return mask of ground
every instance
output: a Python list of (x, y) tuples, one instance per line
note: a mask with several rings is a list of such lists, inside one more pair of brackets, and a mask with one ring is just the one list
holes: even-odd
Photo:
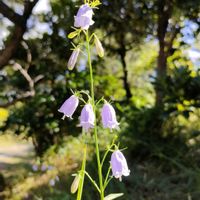
[(8, 136), (1, 136), (0, 139), (0, 170), (4, 172), (5, 173), (7, 173), (8, 169), (10, 169), (13, 167), (15, 167), (20, 164), (30, 164), (31, 159), (33, 156), (33, 147), (31, 143), (27, 141), (21, 141), (15, 137), (15, 138)]
[(0, 194), (0, 198), (10, 192), (8, 191), (13, 189), (9, 186), (11, 185), (23, 178), (23, 177), (31, 167), (31, 165), (34, 155), (33, 146), (30, 141), (20, 139), (14, 136), (8, 135), (2, 135), (4, 136), (0, 136), (0, 171), (3, 175), (6, 181), (7, 186), (8, 190), (2, 194)]

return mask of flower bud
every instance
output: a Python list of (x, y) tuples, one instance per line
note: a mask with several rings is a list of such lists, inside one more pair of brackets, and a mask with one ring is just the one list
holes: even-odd
[(105, 103), (102, 109), (101, 114), (103, 126), (105, 128), (110, 128), (111, 130), (114, 129), (118, 129), (119, 123), (117, 122), (116, 115), (114, 108), (108, 103)]
[(64, 120), (65, 116), (72, 118), (72, 116), (76, 109), (78, 105), (79, 101), (78, 97), (75, 95), (73, 95), (65, 101), (62, 105), (58, 111), (64, 114), (63, 118)]
[(102, 44), (96, 35), (95, 36), (94, 42), (96, 47), (96, 51), (99, 56), (99, 57), (103, 57), (104, 55), (104, 50), (102, 46)]
[(71, 192), (72, 194), (76, 193), (77, 189), (78, 190), (80, 180), (80, 176), (81, 175), (77, 174), (74, 179), (71, 186)]
[(122, 179), (122, 175), (125, 176), (129, 176), (130, 172), (130, 170), (128, 168), (127, 162), (124, 156), (121, 151), (117, 150), (116, 150), (112, 153), (111, 158), (111, 167), (113, 175), (115, 178), (119, 178), (120, 182)]
[(123, 196), (123, 193), (113, 193), (108, 195), (103, 199), (106, 200), (112, 200), (117, 198)]
[(89, 129), (94, 127), (95, 116), (92, 105), (90, 104), (86, 104), (83, 108), (81, 112), (80, 121), (80, 127), (81, 125), (83, 129), (87, 132), (88, 130)]
[(67, 64), (68, 69), (71, 70), (74, 68), (77, 61), (78, 55), (79, 57), (80, 49), (81, 48), (76, 48), (72, 53)]

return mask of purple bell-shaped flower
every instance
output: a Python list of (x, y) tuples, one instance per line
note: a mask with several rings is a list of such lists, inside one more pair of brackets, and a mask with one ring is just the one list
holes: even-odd
[(111, 165), (112, 173), (115, 178), (119, 178), (120, 182), (122, 180), (122, 176), (129, 176), (130, 172), (130, 170), (128, 168), (127, 162), (124, 156), (120, 150), (117, 150), (113, 152), (111, 158), (111, 163), (110, 161)]
[(65, 101), (62, 105), (58, 111), (64, 114), (64, 115), (62, 119), (64, 119), (67, 115), (67, 117), (72, 118), (72, 116), (76, 109), (79, 103), (79, 100), (77, 96), (75, 95), (73, 95)]
[(73, 18), (75, 18), (74, 26), (86, 30), (92, 25), (94, 24), (94, 21), (92, 20), (93, 12), (92, 8), (87, 4), (82, 5), (79, 9), (77, 15)]
[(116, 115), (114, 108), (108, 103), (105, 103), (103, 106), (101, 113), (102, 121), (104, 129), (105, 128), (110, 128), (111, 130), (114, 129), (118, 129), (119, 127), (119, 123), (117, 122)]
[(92, 105), (88, 103), (89, 104), (86, 104), (83, 108), (81, 112), (80, 121), (80, 126), (87, 132), (89, 129), (94, 127), (95, 117), (95, 116)]

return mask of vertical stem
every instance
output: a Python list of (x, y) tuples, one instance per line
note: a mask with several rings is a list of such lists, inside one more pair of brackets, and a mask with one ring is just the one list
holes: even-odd
[(87, 49), (88, 57), (88, 61), (90, 73), (90, 87), (91, 91), (92, 103), (95, 115), (94, 133), (95, 142), (96, 152), (96, 153), (98, 169), (98, 172), (100, 188), (100, 194), (101, 200), (104, 200), (104, 189), (103, 184), (102, 169), (101, 165), (100, 156), (98, 140), (97, 132), (96, 115), (95, 103), (94, 94), (94, 87), (93, 72), (91, 60), (90, 46), (89, 35), (88, 30), (86, 33)]
[(87, 149), (87, 145), (85, 145), (84, 150), (84, 152), (82, 164), (80, 175), (81, 177), (78, 190), (77, 196), (77, 200), (81, 200), (82, 196), (83, 187), (84, 183), (85, 171), (86, 163)]

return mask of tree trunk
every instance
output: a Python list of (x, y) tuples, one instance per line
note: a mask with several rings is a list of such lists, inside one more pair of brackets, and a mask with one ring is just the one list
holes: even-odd
[[(172, 12), (172, 2), (169, 0), (159, 0), (158, 3), (158, 20), (157, 24), (158, 24), (157, 32), (157, 36), (159, 43), (159, 54), (157, 60), (157, 78), (158, 82), (164, 79), (166, 79), (165, 78), (167, 74), (167, 63), (168, 51), (170, 47), (167, 45), (166, 38), (167, 29), (169, 24), (169, 20), (171, 16)], [(158, 87), (155, 88), (156, 94), (156, 106), (162, 107), (163, 105), (163, 101), (164, 95), (162, 89), (161, 89)]]
[[(5, 180), (3, 174), (0, 173), (0, 192), (3, 192), (6, 186)], [(1, 197), (1, 196), (0, 195), (0, 197)]]
[(125, 59), (126, 54), (126, 50), (123, 48), (121, 49), (120, 49), (119, 53), (122, 65), (123, 71), (123, 82), (124, 88), (126, 92), (126, 97), (128, 101), (132, 96), (131, 89), (130, 91), (130, 86), (128, 82), (128, 74), (127, 67)]
[[(159, 54), (157, 60), (157, 78), (158, 82), (165, 78), (167, 74), (167, 57), (165, 51), (164, 52), (165, 46), (162, 41), (159, 40)], [(158, 88), (156, 88), (156, 106), (162, 106), (163, 102), (164, 95), (162, 91)]]
[(16, 26), (14, 31), (12, 39), (11, 39), (4, 50), (0, 51), (0, 68), (2, 68), (6, 65), (7, 65), (9, 60), (11, 59), (13, 55), (16, 51), (22, 39), (24, 32), (25, 34), (26, 27), (24, 26)]

